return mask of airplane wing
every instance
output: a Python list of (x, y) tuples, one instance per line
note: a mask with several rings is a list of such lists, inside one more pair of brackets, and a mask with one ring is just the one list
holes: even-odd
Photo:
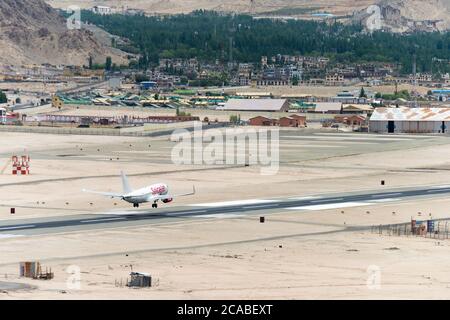
[(183, 194), (173, 195), (169, 197), (172, 197), (173, 198), (187, 196), (194, 195), (196, 192), (194, 184), (193, 187), (192, 192)]
[(96, 194), (105, 196), (113, 198), (123, 198), (123, 195), (121, 194), (115, 193), (103, 192), (93, 191), (85, 189), (84, 189), (81, 191), (88, 193)]

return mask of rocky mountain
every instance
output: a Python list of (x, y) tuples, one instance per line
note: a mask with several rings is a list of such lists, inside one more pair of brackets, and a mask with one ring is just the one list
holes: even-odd
[(42, 0), (0, 0), (0, 63), (14, 65), (51, 63), (49, 64), (81, 65), (86, 64), (90, 55), (98, 62), (104, 62), (107, 56), (111, 56), (116, 63), (126, 63), (125, 55), (106, 46), (98, 41), (93, 32), (86, 30), (69, 30), (65, 19), (59, 15), (57, 11)]
[(379, 18), (381, 28), (393, 32), (432, 31), (441, 31), (450, 29), (450, 0), (382, 0), (375, 3), (378, 8), (370, 10), (362, 10), (355, 14), (353, 18), (367, 22)]

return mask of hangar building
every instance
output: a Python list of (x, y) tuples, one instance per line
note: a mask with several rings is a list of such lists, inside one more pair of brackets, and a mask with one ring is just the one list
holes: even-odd
[(369, 120), (369, 132), (380, 133), (446, 133), (450, 132), (450, 108), (410, 108), (406, 107), (394, 108), (386, 108), (376, 108)]

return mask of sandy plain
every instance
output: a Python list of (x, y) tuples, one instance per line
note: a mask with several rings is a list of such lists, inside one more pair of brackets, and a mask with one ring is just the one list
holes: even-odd
[[(282, 210), (265, 214), (266, 224), (259, 224), (259, 213), (241, 216), (193, 217), (182, 221), (113, 228), (33, 235), (0, 239), (0, 282), (28, 284), (34, 288), (1, 291), (0, 299), (135, 299), (201, 298), (246, 299), (265, 298), (288, 299), (449, 298), (448, 254), (450, 242), (443, 240), (379, 235), (371, 232), (371, 225), (406, 223), (419, 212), (437, 218), (450, 218), (449, 199), (443, 196), (349, 208), (308, 211)], [(175, 193), (189, 191), (194, 183), (198, 193), (192, 197), (180, 198), (165, 207), (186, 206), (221, 201), (299, 197), (348, 192), (381, 191), (401, 188), (448, 184), (450, 180), (450, 138), (445, 136), (378, 135), (296, 130), (280, 132), (280, 169), (275, 176), (262, 176), (258, 166), (190, 165), (173, 165), (170, 154), (174, 144), (167, 138), (58, 135), (1, 132), (3, 144), (0, 154), (0, 167), (5, 168), (1, 178), (0, 216), (1, 220), (70, 216), (76, 214), (97, 214), (131, 210), (130, 204), (81, 192), (83, 188), (106, 191), (120, 191), (118, 172), (123, 169), (129, 174), (132, 185), (137, 187), (165, 181)], [(55, 280), (43, 281), (18, 278), (19, 261), (38, 260), (55, 272)], [(26, 149), (32, 158), (31, 176), (11, 176), (8, 161), (11, 154), (21, 154)], [(152, 273), (155, 286), (147, 289), (132, 289), (118, 285), (125, 282), (131, 270)], [(81, 270), (80, 289), (72, 288), (67, 282), (70, 277), (67, 268), (74, 265)], [(380, 269), (381, 282), (378, 290), (366, 285), (373, 266)], [(18, 212), (12, 217), (8, 212), (14, 206)], [(386, 180), (386, 186), (379, 185), (382, 179)]]

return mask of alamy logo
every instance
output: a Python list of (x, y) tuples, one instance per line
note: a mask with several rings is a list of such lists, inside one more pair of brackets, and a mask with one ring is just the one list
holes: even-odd
[(67, 267), (66, 271), (69, 275), (69, 276), (66, 282), (66, 287), (71, 290), (80, 290), (81, 288), (81, 269), (79, 266), (75, 265), (71, 265)]
[(381, 289), (381, 270), (379, 266), (375, 265), (372, 265), (367, 268), (367, 273), (368, 275), (366, 283), (368, 289), (371, 290), (377, 290)]
[(222, 164), (231, 165), (259, 165), (261, 175), (274, 175), (278, 172), (279, 166), (279, 128), (264, 129), (244, 128), (228, 128), (224, 130), (214, 129), (203, 130), (201, 122), (196, 122), (193, 132), (183, 129), (177, 129), (172, 134), (171, 141), (178, 143), (172, 148), (171, 156), (173, 164), (184, 165), (218, 165)]
[(366, 25), (367, 29), (371, 32), (382, 29), (382, 19), (381, 8), (377, 5), (372, 5), (367, 8), (366, 12), (371, 15), (367, 18)]
[(66, 12), (71, 15), (67, 18), (67, 21), (66, 23), (69, 30), (77, 30), (81, 29), (82, 24), (81, 21), (81, 11), (80, 7), (74, 5), (70, 5), (66, 10)]

